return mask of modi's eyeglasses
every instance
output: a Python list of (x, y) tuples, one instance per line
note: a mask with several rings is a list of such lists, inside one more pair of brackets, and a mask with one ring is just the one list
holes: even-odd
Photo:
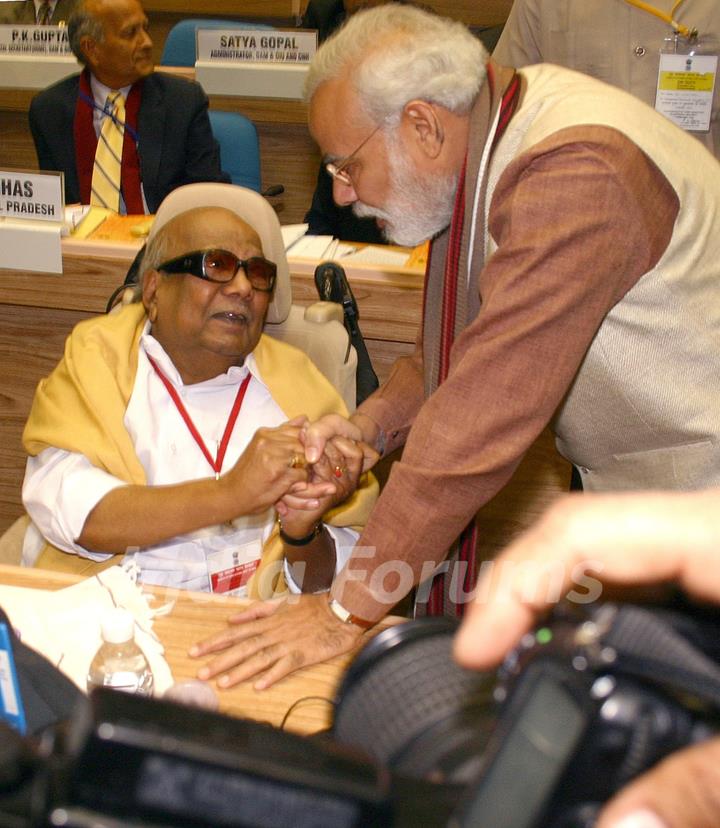
[(382, 127), (384, 124), (381, 123), (368, 135), (354, 151), (339, 162), (330, 162), (325, 164), (325, 169), (331, 177), (346, 186), (353, 186), (352, 177), (346, 169), (354, 160), (357, 155)]
[(228, 283), (232, 281), (240, 268), (244, 269), (247, 278), (254, 290), (271, 293), (276, 281), (277, 271), (276, 264), (258, 255), (247, 259), (241, 259), (231, 252), (226, 250), (214, 248), (187, 253), (159, 265), (156, 270), (169, 274), (189, 274), (214, 283)]

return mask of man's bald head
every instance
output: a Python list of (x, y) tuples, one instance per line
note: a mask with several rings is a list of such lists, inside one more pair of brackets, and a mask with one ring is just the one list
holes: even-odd
[(148, 21), (139, 0), (79, 0), (68, 21), (68, 36), (71, 49), (80, 62), (88, 66), (93, 74), (100, 82), (113, 89), (118, 89), (132, 84), (153, 71), (152, 42), (147, 31)]

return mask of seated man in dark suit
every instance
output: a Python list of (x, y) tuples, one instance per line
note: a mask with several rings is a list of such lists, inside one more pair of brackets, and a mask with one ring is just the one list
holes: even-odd
[(21, 0), (17, 2), (4, 2), (0, 4), (0, 24), (49, 25), (59, 25), (64, 24), (73, 10), (77, 0)]
[(208, 101), (199, 84), (153, 71), (152, 42), (147, 31), (148, 20), (138, 0), (79, 0), (68, 22), (68, 36), (73, 53), (86, 66), (82, 73), (63, 80), (38, 94), (31, 103), (29, 118), (40, 169), (64, 171), (66, 201), (105, 206), (122, 213), (154, 213), (165, 196), (179, 185), (202, 181), (229, 182), (229, 177), (221, 171), (218, 144), (213, 138), (207, 112)]

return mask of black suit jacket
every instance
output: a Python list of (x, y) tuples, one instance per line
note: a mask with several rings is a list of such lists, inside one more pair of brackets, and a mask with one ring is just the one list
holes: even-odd
[(318, 29), (318, 39), (321, 43), (337, 29), (345, 19), (346, 13), (343, 0), (311, 0), (308, 4), (302, 20), (302, 29)]
[[(156, 71), (145, 79), (138, 116), (138, 145), (143, 189), (149, 212), (154, 213), (166, 195), (181, 185), (200, 181), (229, 182), (229, 177), (221, 171), (218, 145), (212, 134), (208, 116), (208, 100), (199, 84)], [(41, 170), (61, 170), (64, 174), (66, 203), (80, 202), (79, 182), (76, 168), (73, 125), (79, 85), (79, 74), (58, 82), (34, 97), (29, 110), (29, 121)]]

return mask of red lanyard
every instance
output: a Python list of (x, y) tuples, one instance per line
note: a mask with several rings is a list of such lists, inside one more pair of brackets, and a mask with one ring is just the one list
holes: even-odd
[(163, 383), (192, 436), (212, 468), (215, 472), (216, 479), (219, 478), (228, 444), (241, 408), (251, 376), (249, 372), (239, 388), (233, 405), (221, 440), (218, 446), (217, 456), (214, 460), (208, 450), (203, 439), (193, 422), (175, 388), (157, 364), (153, 358), (148, 355), (148, 360)]

